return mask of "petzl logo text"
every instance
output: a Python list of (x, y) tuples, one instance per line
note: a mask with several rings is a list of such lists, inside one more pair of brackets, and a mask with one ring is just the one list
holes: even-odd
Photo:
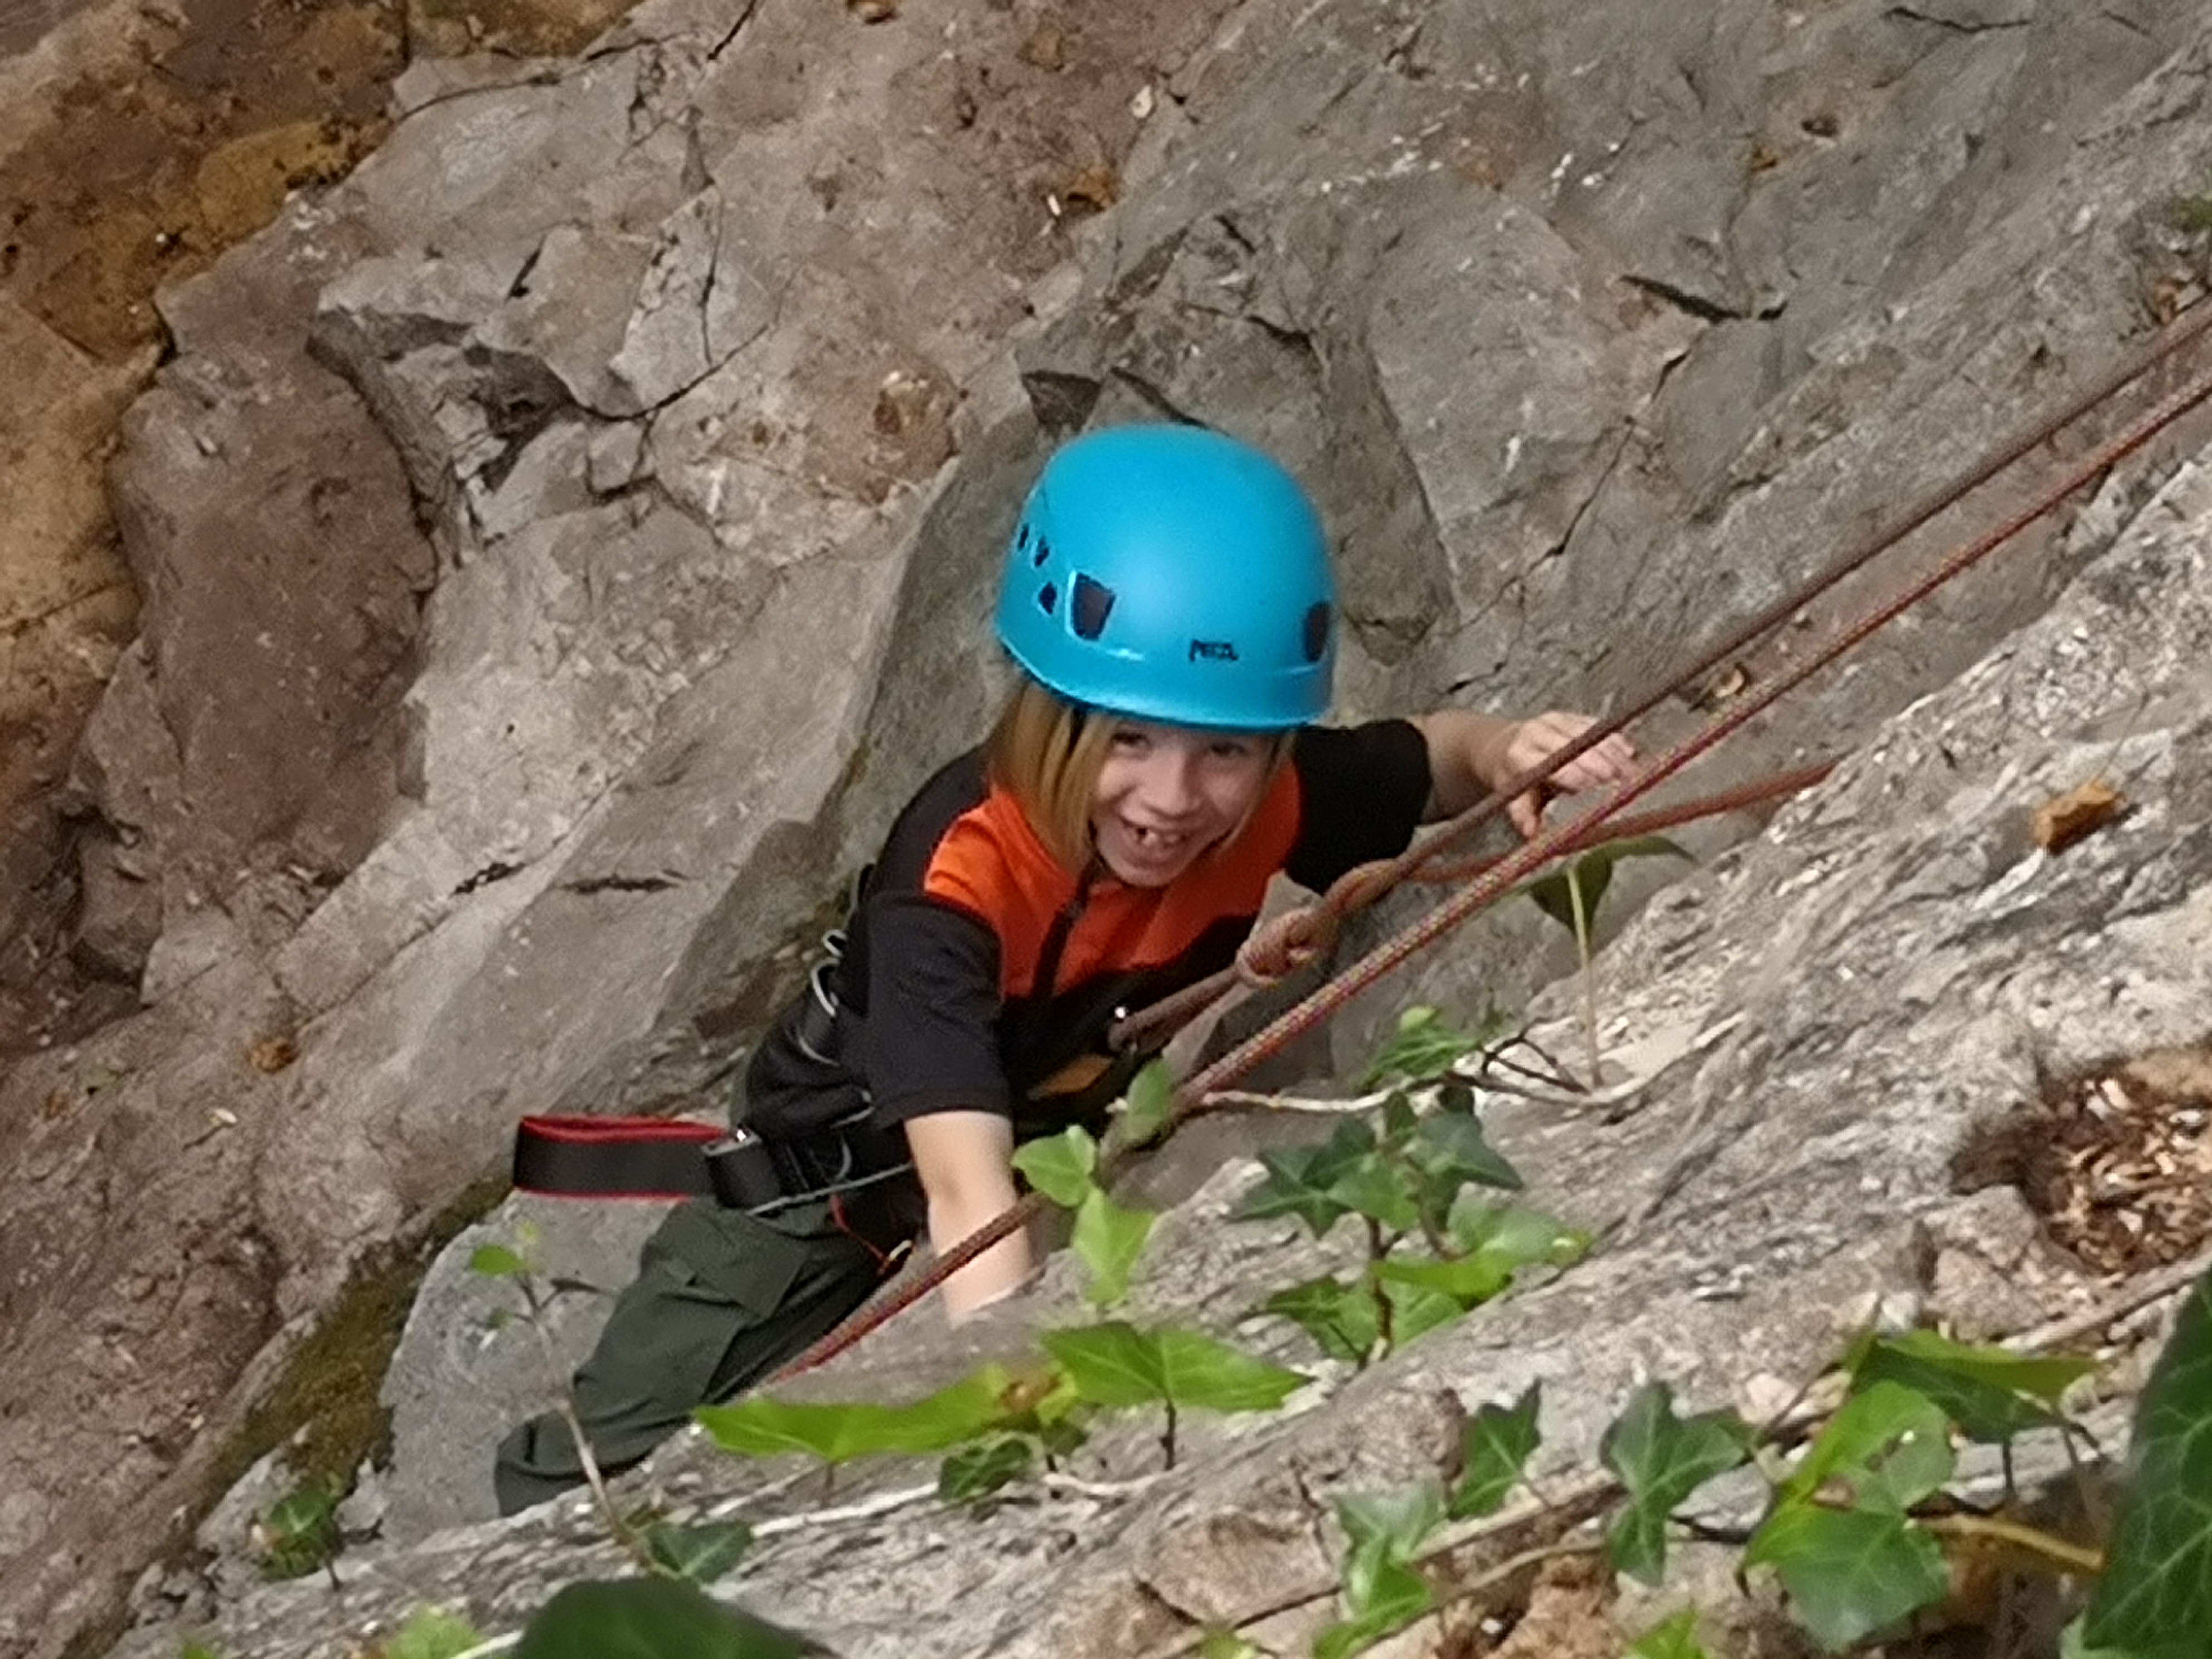
[(1188, 660), (1237, 661), (1237, 653), (1232, 642), (1226, 641), (1212, 641), (1193, 639), (1189, 646)]

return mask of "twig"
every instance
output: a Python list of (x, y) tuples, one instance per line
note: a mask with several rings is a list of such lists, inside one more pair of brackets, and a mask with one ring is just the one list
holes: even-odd
[(782, 1535), (818, 1527), (870, 1519), (938, 1496), (938, 1486), (933, 1483), (879, 1494), (839, 1507), (768, 1519), (752, 1526), (755, 1539)]
[(1242, 1091), (1218, 1091), (1207, 1093), (1204, 1102), (1207, 1109), (1243, 1106), (1324, 1115), (1345, 1115), (1371, 1109), (1383, 1103), (1390, 1091), (1380, 1091), (1369, 1095), (1342, 1099), (1275, 1095)]
[(2041, 1350), (2065, 1345), (2098, 1331), (2118, 1319), (2168, 1295), (2180, 1291), (2212, 1269), (2212, 1247), (2186, 1260), (2134, 1279), (2112, 1297), (2082, 1312), (2062, 1317), (2006, 1340), (2003, 1346), (2021, 1350)]
[(453, 1659), (494, 1659), (494, 1656), (503, 1654), (510, 1650), (520, 1643), (521, 1632), (514, 1632), (490, 1638), (455, 1656)]
[(1039, 1483), (1051, 1491), (1105, 1501), (1117, 1501), (1140, 1495), (1158, 1483), (1162, 1472), (1155, 1472), (1122, 1481), (1095, 1481), (1054, 1470), (1044, 1472), (1038, 1478)]
[(588, 1437), (576, 1409), (574, 1396), (544, 1316), (544, 1303), (532, 1276), (526, 1275), (519, 1280), (528, 1309), (527, 1320), (537, 1337), (549, 1371), (557, 1382), (556, 1406), (577, 1452), (579, 1463), (603, 1520), (614, 1540), (634, 1563), (649, 1573), (665, 1574), (668, 1569), (653, 1560), (635, 1532), (614, 1505)]
[(2079, 1546), (2033, 1527), (1994, 1516), (1960, 1514), (1921, 1518), (1917, 1523), (1930, 1533), (1975, 1541), (1990, 1540), (2011, 1546), (2057, 1565), (2064, 1571), (2093, 1577), (2102, 1571), (2105, 1562), (2103, 1552)]

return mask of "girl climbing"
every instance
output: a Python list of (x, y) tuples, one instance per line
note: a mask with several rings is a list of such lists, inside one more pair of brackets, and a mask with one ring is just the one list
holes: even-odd
[[(839, 946), (750, 1061), (719, 1200), (679, 1203), (653, 1237), (573, 1389), (578, 1415), (604, 1470), (634, 1465), (702, 1404), (738, 1394), (840, 1322), (892, 1271), (918, 1234), (943, 1253), (1016, 1202), (1013, 1147), (1077, 1122), (1096, 1130), (1145, 1055), (1109, 1053), (1104, 1035), (1116, 1016), (1232, 963), (1277, 872), (1318, 891), (1355, 865), (1401, 852), (1419, 823), (1454, 815), (1577, 738), (1591, 721), (1557, 712), (1518, 720), (1452, 709), (1343, 729), (1316, 725), (1328, 706), (1338, 617), (1325, 541), (1315, 509), (1286, 471), (1248, 446), (1193, 426), (1128, 426), (1084, 435), (1054, 454), (1025, 503), (1004, 568), (995, 630), (1022, 675), (987, 741), (934, 775), (900, 813), (859, 893)], [(499, 1447), (495, 1482), (503, 1513), (545, 1499), (583, 1479), (569, 1431), (550, 1413), (517, 1426)], [(1018, 1232), (950, 1278), (943, 1298), (955, 1320), (1014, 1292), (1036, 1271), (1033, 1244)], [(1563, 768), (1547, 787), (1571, 793), (1620, 781), (1634, 755), (1616, 736)], [(1533, 793), (1511, 803), (1516, 827), (1533, 835), (1542, 804)]]

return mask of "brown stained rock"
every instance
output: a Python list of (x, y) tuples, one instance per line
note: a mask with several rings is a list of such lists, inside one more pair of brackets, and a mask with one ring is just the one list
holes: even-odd
[(114, 421), (151, 366), (150, 351), (123, 364), (106, 365), (82, 352), (0, 292), (0, 362), (7, 362), (11, 394), (0, 407), (0, 480), (4, 480), (8, 509), (0, 518), (0, 1056), (32, 1044), (38, 1032), (70, 1021), (76, 1000), (64, 957), (71, 893), (54, 875), (67, 860), (67, 835), (48, 797), (66, 774), (77, 734), (135, 622), (137, 602), (118, 552), (102, 484), (103, 455)]
[(192, 355), (189, 368), (167, 373), (129, 415), (112, 482), (125, 547), (145, 597), (143, 653), (154, 712), (177, 757), (173, 798), (167, 803), (125, 801), (112, 776), (102, 800), (110, 817), (146, 830), (161, 867), (219, 897), (248, 866), (300, 867), (312, 878), (336, 879), (372, 846), (397, 791), (397, 700), (405, 686), (421, 597), (433, 581), (435, 559), (415, 526), (408, 488), (390, 447), (348, 387), (305, 355), (305, 317), (325, 266), (305, 241), (259, 241), (223, 262), (221, 280), (187, 284), (167, 305)]

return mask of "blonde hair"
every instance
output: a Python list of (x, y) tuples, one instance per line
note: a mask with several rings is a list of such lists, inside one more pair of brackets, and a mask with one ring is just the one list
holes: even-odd
[[(1024, 674), (1002, 708), (986, 748), (990, 780), (1012, 795), (1047, 851), (1068, 871), (1079, 873), (1091, 864), (1095, 852), (1091, 818), (1098, 778), (1110, 752), (1117, 717), (1078, 705)], [(1207, 855), (1231, 845), (1249, 824), (1290, 752), (1291, 733), (1271, 734), (1267, 768), (1244, 816)]]

